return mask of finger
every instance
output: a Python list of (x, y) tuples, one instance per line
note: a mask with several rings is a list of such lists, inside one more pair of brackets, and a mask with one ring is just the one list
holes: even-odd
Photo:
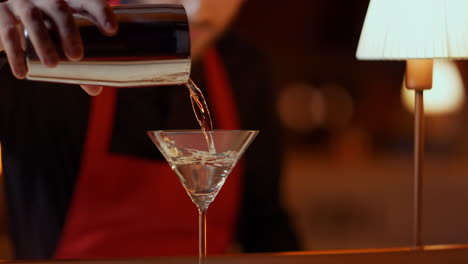
[(3, 47), (7, 55), (8, 60), (13, 73), (17, 78), (22, 79), (26, 77), (27, 69), (25, 62), (25, 57), (24, 52), (21, 47), (21, 39), (20, 34), (16, 25), (17, 22), (7, 5), (1, 3), (0, 8), (0, 39), (3, 45)]
[(46, 66), (53, 67), (57, 65), (59, 61), (55, 46), (50, 38), (49, 33), (46, 26), (44, 22), (42, 11), (37, 7), (33, 5), (29, 2), (22, 0), (16, 0), (14, 1), (10, 1), (11, 5), (11, 9), (13, 12), (22, 22), (26, 29), (37, 54), (41, 60)]
[(97, 25), (104, 33), (109, 35), (113, 35), (117, 32), (118, 26), (116, 17), (112, 9), (106, 1), (100, 0), (84, 0), (80, 1), (74, 0), (67, 0), (70, 7), (77, 11), (86, 13), (95, 21)]
[(99, 95), (102, 91), (103, 87), (102, 86), (86, 85), (81, 85), (81, 88), (87, 93), (92, 96), (94, 96)]
[(65, 0), (45, 0), (43, 1), (38, 1), (37, 5), (54, 23), (59, 33), (64, 52), (69, 59), (74, 61), (82, 59), (83, 55), (83, 46), (78, 28), (72, 15), (72, 11)]

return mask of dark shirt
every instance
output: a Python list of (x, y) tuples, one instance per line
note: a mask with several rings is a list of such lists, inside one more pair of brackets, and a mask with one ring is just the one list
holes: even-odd
[[(6, 64), (0, 70), (0, 134), (9, 225), (16, 258), (43, 259), (52, 257), (59, 241), (78, 175), (88, 121), (90, 98), (79, 86), (16, 80)], [(273, 92), (262, 60), (254, 50), (231, 39), (220, 40), (219, 50), (235, 94), (235, 101), (239, 109), (242, 129), (254, 129), (262, 131), (245, 154), (245, 173), (240, 215), (236, 238), (246, 252), (260, 252), (297, 250), (297, 243), (286, 215), (280, 204), (279, 187), (281, 167), (281, 139), (278, 125), (275, 119)], [(144, 133), (149, 130), (199, 128), (193, 114), (187, 90), (183, 87), (160, 87), (119, 89), (113, 135), (109, 151), (158, 161), (164, 159)], [(202, 65), (193, 65), (192, 78), (204, 88)]]

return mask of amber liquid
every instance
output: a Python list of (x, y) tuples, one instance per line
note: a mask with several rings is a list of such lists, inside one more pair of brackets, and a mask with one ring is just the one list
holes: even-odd
[(197, 120), (205, 136), (207, 142), (208, 148), (211, 153), (216, 153), (214, 142), (211, 133), (206, 133), (213, 130), (213, 125), (210, 112), (206, 101), (201, 90), (199, 88), (190, 78), (189, 81), (185, 85), (189, 91), (193, 110)]

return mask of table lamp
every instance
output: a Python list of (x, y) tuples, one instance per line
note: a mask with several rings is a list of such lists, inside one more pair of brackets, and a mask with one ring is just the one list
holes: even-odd
[(417, 250), (423, 247), (422, 235), (422, 196), (424, 145), (424, 105), (423, 96), (424, 90), (432, 88), (433, 59), (457, 59), (468, 58), (468, 0), (370, 0), (356, 55), (359, 60), (406, 60), (406, 87), (415, 92), (414, 162), (413, 245)]

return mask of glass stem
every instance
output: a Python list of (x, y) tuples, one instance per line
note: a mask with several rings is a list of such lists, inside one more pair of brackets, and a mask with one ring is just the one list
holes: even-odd
[(207, 207), (203, 207), (198, 209), (199, 213), (199, 264), (206, 264), (206, 221)]

